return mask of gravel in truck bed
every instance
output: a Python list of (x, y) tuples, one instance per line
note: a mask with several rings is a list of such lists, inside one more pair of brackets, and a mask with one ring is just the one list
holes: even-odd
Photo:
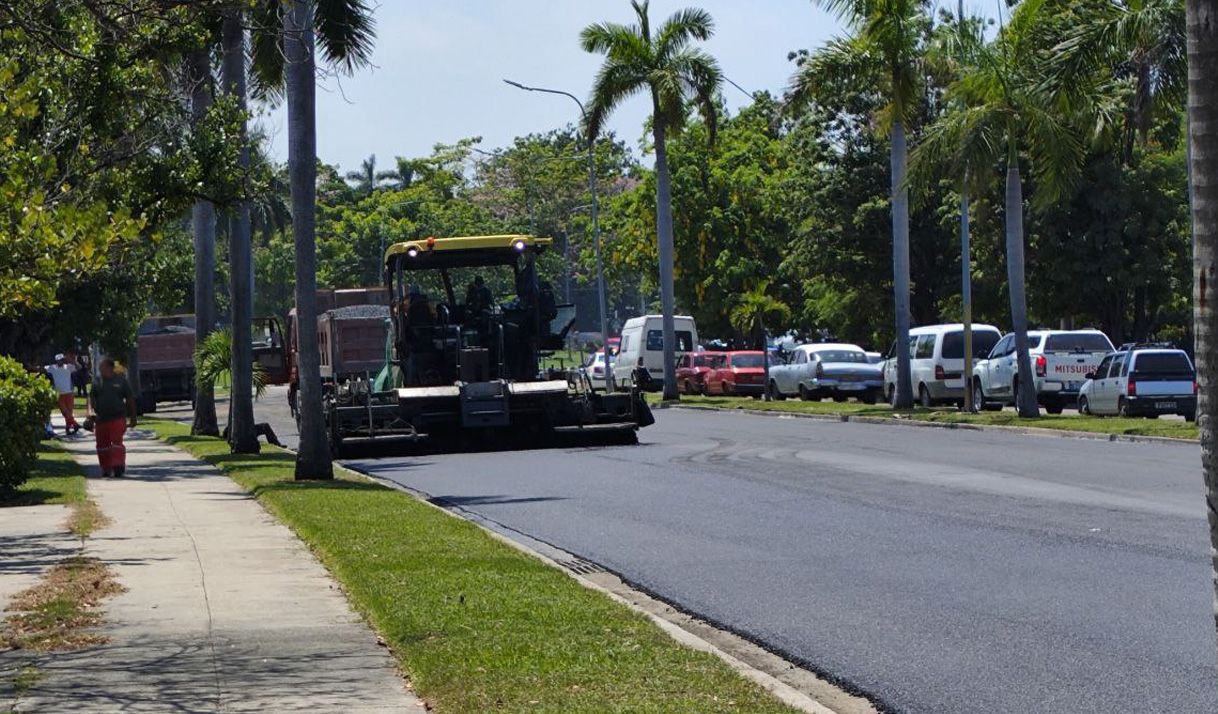
[(382, 305), (355, 305), (347, 307), (337, 308), (325, 312), (332, 319), (356, 319), (379, 318), (388, 318), (390, 313), (388, 306)]

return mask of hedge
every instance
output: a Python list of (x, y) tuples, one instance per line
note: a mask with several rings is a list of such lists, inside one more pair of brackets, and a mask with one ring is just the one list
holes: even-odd
[(19, 362), (7, 357), (0, 356), (0, 497), (10, 495), (25, 481), (36, 458), (37, 445), (43, 436), (49, 413), (55, 402), (55, 393), (49, 381), (41, 374), (27, 372)]

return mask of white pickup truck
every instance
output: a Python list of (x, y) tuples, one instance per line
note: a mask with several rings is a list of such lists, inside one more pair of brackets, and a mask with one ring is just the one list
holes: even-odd
[[(1067, 331), (1039, 330), (1028, 332), (1029, 351), (1032, 362), (1037, 400), (1050, 414), (1060, 414), (1064, 407), (1076, 405), (1079, 391), (1087, 377), (1113, 349), (1110, 340), (1099, 330), (1081, 330)], [(972, 381), (974, 404), (981, 409), (999, 409), (1006, 405), (1015, 403), (1019, 386), (1014, 334), (1008, 334), (997, 343), (987, 358), (974, 365)]]

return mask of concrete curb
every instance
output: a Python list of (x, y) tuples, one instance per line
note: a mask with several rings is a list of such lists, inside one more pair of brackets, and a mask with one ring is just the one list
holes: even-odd
[(1112, 434), (1073, 430), (1064, 430), (1039, 427), (1028, 427), (927, 421), (896, 417), (880, 417), (844, 414), (815, 414), (772, 410), (728, 408), (687, 404), (674, 404), (662, 402), (651, 407), (661, 409), (678, 409), (696, 411), (736, 413), (769, 417), (786, 417), (831, 422), (840, 422), (932, 428), (1003, 432), (1031, 436), (1044, 436), (1114, 442), (1171, 444), (1180, 445), (1199, 445), (1197, 440), (1170, 437)]

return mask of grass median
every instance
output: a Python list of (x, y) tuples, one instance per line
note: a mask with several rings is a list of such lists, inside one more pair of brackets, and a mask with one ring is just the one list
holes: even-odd
[[(1061, 415), (1043, 415), (1033, 419), (1021, 419), (1011, 410), (970, 414), (951, 408), (901, 410), (895, 411), (885, 404), (869, 405), (858, 402), (802, 401), (795, 399), (768, 402), (746, 397), (695, 396), (681, 396), (680, 404), (689, 407), (726, 410), (752, 410), (832, 416), (872, 417), (934, 422), (1046, 429), (1135, 436), (1155, 436), (1195, 440), (1199, 437), (1196, 425), (1177, 419), (1164, 418), (1156, 419), (1082, 416), (1071, 412)], [(660, 403), (657, 395), (648, 395), (653, 403)]]
[(472, 524), (446, 514), (410, 496), (341, 469), (333, 482), (294, 482), (292, 454), (269, 447), (259, 456), (231, 455), (224, 441), (190, 435), (187, 425), (161, 420), (146, 420), (161, 438), (222, 469), (302, 538), (342, 584), (352, 602), (388, 642), (421, 696), (439, 712), (758, 712), (793, 712), (715, 657), (679, 645), (647, 619), (602, 594), (583, 587), (569, 576), (495, 539)]

